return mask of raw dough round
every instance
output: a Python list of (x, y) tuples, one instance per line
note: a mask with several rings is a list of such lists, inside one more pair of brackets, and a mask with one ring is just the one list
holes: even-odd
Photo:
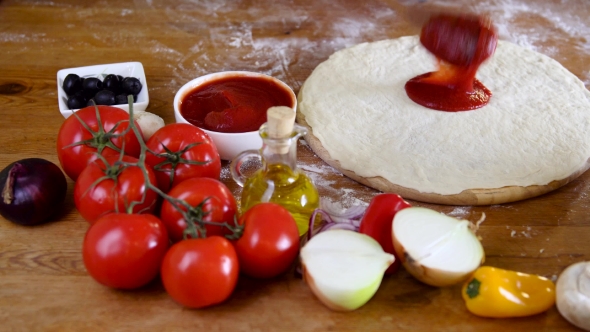
[(509, 202), (542, 194), (566, 184), (588, 169), (590, 153), (590, 93), (579, 79), (556, 61), (541, 54), (501, 40), (491, 59), (480, 67), (477, 77), (493, 94), (489, 104), (477, 110), (461, 112), (445, 112), (428, 109), (411, 101), (405, 93), (404, 84), (417, 75), (436, 70), (436, 59), (420, 44), (417, 35), (390, 40), (361, 44), (337, 52), (315, 69), (300, 90), (298, 104), (298, 121), (311, 129), (306, 139), (321, 158), (354, 179), (379, 190), (397, 192), (408, 198), (434, 203), (479, 205)]

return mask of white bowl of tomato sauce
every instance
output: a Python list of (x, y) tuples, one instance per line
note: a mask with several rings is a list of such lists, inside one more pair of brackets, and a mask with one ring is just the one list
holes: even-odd
[(266, 122), (266, 110), (273, 106), (286, 106), (292, 108), (295, 113), (297, 105), (296, 95), (288, 85), (274, 77), (259, 73), (243, 71), (228, 71), (224, 72), (213, 73), (193, 79), (181, 87), (174, 97), (174, 110), (176, 122), (192, 124), (200, 128), (210, 136), (217, 148), (222, 160), (231, 160), (245, 150), (261, 149), (262, 141), (258, 131), (261, 125)]

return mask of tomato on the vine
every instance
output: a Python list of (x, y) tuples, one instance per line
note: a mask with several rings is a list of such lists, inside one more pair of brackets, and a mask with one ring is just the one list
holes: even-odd
[(384, 193), (374, 196), (366, 210), (359, 227), (359, 232), (370, 236), (376, 240), (382, 247), (385, 252), (392, 254), (396, 257), (394, 263), (389, 266), (385, 273), (388, 274), (394, 273), (401, 266), (401, 261), (394, 249), (392, 234), (393, 218), (398, 211), (411, 206), (411, 205), (400, 196), (392, 193)]
[(219, 179), (221, 167), (221, 163), (219, 155), (213, 142), (205, 132), (198, 128), (192, 125), (184, 123), (176, 123), (167, 125), (157, 130), (146, 143), (150, 152), (146, 156), (146, 163), (153, 167), (158, 180), (158, 187), (166, 192), (176, 185), (185, 180), (194, 177), (207, 177)]
[[(225, 223), (233, 225), (235, 216), (237, 212), (237, 204), (235, 199), (231, 192), (223, 183), (218, 180), (210, 178), (190, 178), (180, 183), (171, 189), (168, 194), (173, 199), (183, 201), (191, 207), (188, 210), (183, 204), (173, 203), (166, 199), (163, 202), (160, 213), (160, 217), (166, 226), (170, 237), (172, 241), (176, 242), (182, 239), (184, 231), (187, 226), (185, 217), (188, 217), (193, 222), (198, 225), (200, 220), (208, 224), (205, 226), (206, 236), (232, 234), (231, 230), (223, 225)], [(184, 211), (185, 215), (178, 210), (177, 207)]]
[(238, 223), (244, 227), (240, 238), (234, 242), (240, 265), (240, 271), (246, 275), (258, 278), (272, 278), (285, 272), (291, 267), (299, 252), (299, 233), (294, 217), (283, 207), (274, 203), (259, 203), (246, 211), (240, 218)]
[(97, 220), (88, 230), (84, 238), (82, 251), (84, 264), (89, 274), (98, 282), (109, 287), (121, 289), (133, 289), (145, 285), (155, 278), (159, 273), (161, 264), (168, 249), (169, 241), (165, 227), (157, 217), (149, 214), (132, 214), (112, 213), (104, 216)]
[(235, 250), (230, 241), (218, 235), (205, 238), (194, 238), (181, 241), (173, 245), (165, 256), (161, 266), (161, 277), (164, 287), (169, 295), (177, 302), (189, 308), (202, 308), (223, 302), (231, 295), (236, 286), (239, 274), (239, 264)]
[(59, 161), (65, 173), (74, 181), (89, 163), (97, 159), (98, 154), (105, 156), (112, 155), (119, 155), (121, 150), (128, 155), (138, 157), (140, 152), (140, 144), (133, 131), (129, 129), (129, 114), (120, 108), (108, 106), (90, 106), (79, 110), (65, 120), (60, 128), (57, 139), (57, 153)]
[[(147, 188), (143, 172), (139, 166), (121, 165), (117, 162), (120, 160), (124, 163), (137, 163), (138, 159), (128, 156), (109, 156), (104, 158), (107, 163), (100, 159), (91, 162), (78, 177), (74, 187), (74, 203), (79, 212), (85, 220), (92, 223), (101, 216), (113, 212), (125, 212), (132, 206), (131, 213), (152, 213), (155, 209), (158, 196), (155, 192)], [(149, 165), (145, 166), (150, 182), (155, 185), (156, 181), (155, 174)]]

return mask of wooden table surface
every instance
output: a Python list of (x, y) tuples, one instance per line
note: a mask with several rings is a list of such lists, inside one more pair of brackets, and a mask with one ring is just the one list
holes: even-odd
[[(208, 73), (229, 70), (248, 70), (270, 74), (286, 82), (297, 92), (313, 69), (335, 51), (359, 43), (419, 33), (415, 12), (394, 0), (326, 0), (190, 1), (112, 0), (92, 1), (58, 0), (0, 0), (0, 169), (21, 158), (40, 157), (58, 163), (55, 148), (57, 132), (63, 120), (57, 105), (56, 73), (59, 69), (97, 64), (132, 61), (142, 62), (147, 76), (150, 99), (148, 110), (161, 116), (168, 124), (174, 121), (172, 105), (175, 91), (189, 80)], [(510, 331), (528, 329), (532, 331), (557, 331), (576, 330), (553, 309), (532, 317), (516, 319), (482, 319), (467, 313), (458, 287), (436, 288), (421, 284), (404, 271), (386, 278), (371, 302), (351, 313), (334, 313), (317, 301), (303, 281), (291, 273), (266, 282), (242, 277), (233, 296), (223, 304), (203, 310), (186, 310), (169, 298), (158, 280), (137, 291), (117, 291), (101, 286), (87, 275), (81, 256), (82, 239), (88, 226), (73, 206), (73, 182), (68, 179), (68, 197), (58, 216), (51, 223), (34, 227), (18, 226), (0, 218), (0, 331), (34, 331), (205, 330), (257, 331), (394, 330)], [(487, 256), (486, 265), (543, 275), (555, 280), (567, 265), (590, 258), (590, 172), (564, 187), (541, 197), (515, 203), (480, 207), (435, 205), (411, 202), (475, 222), (484, 211), (488, 217), (479, 230)], [(590, 3), (586, 0), (485, 0), (421, 1), (424, 8), (459, 8), (490, 14), (503, 38), (555, 58), (590, 86)], [(302, 141), (299, 147), (300, 167), (314, 179), (323, 197), (344, 207), (368, 203), (377, 192), (344, 177), (318, 158)], [(222, 179), (236, 195), (240, 193), (224, 163)]]

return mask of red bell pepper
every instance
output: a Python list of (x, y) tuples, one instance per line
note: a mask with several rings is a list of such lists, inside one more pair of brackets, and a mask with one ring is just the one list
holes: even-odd
[(382, 247), (384, 251), (395, 256), (395, 262), (386, 270), (385, 274), (391, 274), (397, 271), (402, 262), (394, 251), (392, 233), (393, 218), (399, 210), (412, 206), (397, 194), (386, 193), (376, 195), (371, 201), (360, 223), (359, 232), (370, 236), (376, 240)]

